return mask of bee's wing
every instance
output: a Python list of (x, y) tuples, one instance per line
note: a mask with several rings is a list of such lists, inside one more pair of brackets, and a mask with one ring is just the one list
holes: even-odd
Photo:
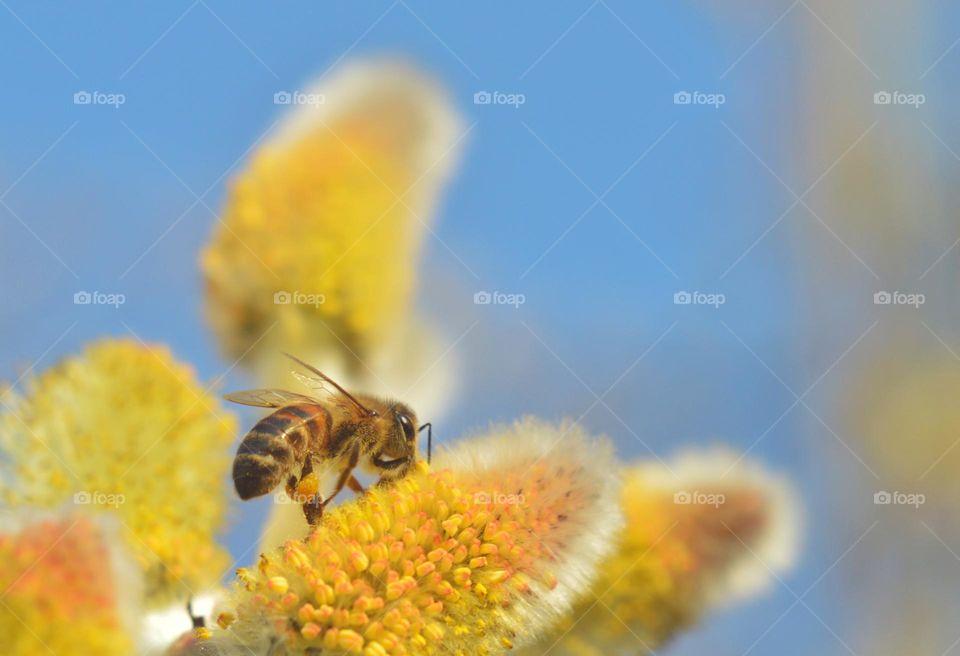
[(373, 412), (362, 404), (352, 395), (328, 376), (312, 366), (289, 354), (284, 354), (300, 366), (310, 372), (311, 376), (295, 370), (291, 372), (299, 381), (312, 390), (325, 392), (334, 398), (339, 405), (350, 406), (358, 410), (364, 415), (369, 415)]
[(351, 404), (351, 400), (333, 386), (318, 377), (312, 376), (294, 370), (290, 372), (298, 381), (314, 393), (327, 397), (335, 404), (346, 407)]
[(318, 400), (309, 396), (278, 389), (255, 389), (231, 393), (224, 396), (226, 400), (245, 405), (268, 408), (276, 408), (297, 403), (304, 403), (317, 404)]

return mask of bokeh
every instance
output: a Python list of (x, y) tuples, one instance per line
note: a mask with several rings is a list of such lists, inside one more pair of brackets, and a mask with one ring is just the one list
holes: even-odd
[[(635, 3), (613, 0), (562, 3), (288, 2), (271, 5), (203, 0), (146, 5), (114, 2), (58, 4), (0, 1), (2, 104), (0, 130), (0, 379), (33, 376), (102, 335), (167, 344), (216, 394), (253, 385), (243, 358), (225, 357), (205, 314), (200, 254), (219, 224), (234, 181), (298, 94), (353, 62), (377, 57), (406, 62), (434, 78), (461, 117), (457, 158), (416, 256), (415, 314), (439, 335), (436, 359), (411, 365), (410, 380), (445, 375), (439, 362), (457, 362), (444, 412), (431, 419), (437, 443), (524, 415), (575, 419), (592, 433), (606, 433), (623, 459), (663, 460), (687, 447), (718, 442), (790, 476), (807, 517), (798, 565), (761, 597), (714, 613), (659, 654), (947, 654), (960, 647), (954, 618), (960, 604), (960, 486), (956, 483), (960, 456), (960, 307), (956, 295), (960, 242), (956, 216), (960, 131), (950, 112), (960, 98), (960, 7), (946, 2), (779, 0), (772, 2)], [(239, 565), (252, 560), (270, 504), (263, 500), (232, 506), (223, 540)]]

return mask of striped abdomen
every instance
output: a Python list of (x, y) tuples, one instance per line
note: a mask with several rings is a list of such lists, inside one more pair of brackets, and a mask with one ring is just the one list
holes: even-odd
[(240, 444), (233, 465), (233, 479), (238, 495), (244, 500), (263, 495), (274, 489), (292, 473), (299, 474), (299, 465), (303, 465), (308, 453), (322, 451), (331, 430), (331, 414), (321, 405), (297, 404), (283, 407), (262, 419), (249, 431)]

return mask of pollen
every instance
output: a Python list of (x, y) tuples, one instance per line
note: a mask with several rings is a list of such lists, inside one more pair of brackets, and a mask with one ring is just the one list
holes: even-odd
[(296, 493), (298, 499), (305, 499), (314, 497), (319, 492), (319, 481), (316, 473), (310, 473), (298, 482)]
[(583, 597), (571, 613), (533, 647), (521, 652), (523, 656), (534, 656), (548, 649), (559, 656), (600, 656), (621, 651), (624, 645), (635, 645), (638, 638), (652, 650), (697, 622), (710, 607), (760, 592), (772, 576), (792, 563), (798, 532), (795, 503), (785, 482), (756, 464), (742, 461), (738, 455), (722, 451), (714, 453), (691, 452), (671, 463), (653, 462), (627, 467), (620, 501), (627, 521), (613, 553), (604, 560), (590, 594)]
[[(530, 421), (502, 432), (524, 434), (541, 448), (502, 450), (502, 435), (472, 440), (465, 447), (491, 455), (484, 465), (464, 467), (462, 453), (437, 458), (437, 470), (421, 464), (409, 476), (390, 487), (373, 487), (365, 497), (330, 510), (306, 541), (292, 541), (280, 549), (265, 554), (261, 570), (234, 588), (233, 601), (237, 618), (234, 635), (262, 636), (263, 627), (277, 627), (290, 655), (308, 655), (318, 644), (328, 649), (368, 655), (419, 654), (493, 654), (527, 640), (560, 617), (578, 591), (586, 591), (592, 564), (604, 552), (591, 550), (608, 543), (619, 523), (614, 491), (607, 475), (609, 452), (602, 443), (589, 444), (582, 436), (571, 436), (566, 449), (549, 450), (538, 435), (561, 436), (560, 429)], [(294, 609), (287, 608), (274, 582), (281, 576), (304, 602)], [(514, 490), (524, 487), (523, 502), (497, 503), (508, 498), (497, 490)], [(586, 449), (598, 463), (586, 467), (579, 464)], [(356, 526), (363, 525), (363, 539), (358, 538)]]
[(100, 524), (89, 517), (65, 515), (28, 520), (12, 531), (0, 533), (0, 588), (3, 592), (3, 602), (0, 606), (0, 633), (3, 637), (3, 653), (8, 656), (32, 656), (45, 653), (93, 653), (104, 656), (123, 656), (133, 652), (129, 619), (136, 612), (138, 585), (127, 577), (122, 555), (110, 544), (115, 537)]
[(215, 543), (214, 535), (223, 525), (228, 493), (223, 482), (231, 462), (229, 447), (236, 433), (236, 422), (200, 384), (191, 368), (175, 360), (167, 348), (127, 339), (105, 339), (89, 345), (80, 355), (70, 357), (25, 384), (24, 392), (0, 392), (4, 408), (0, 421), (0, 495), (12, 506), (61, 507), (66, 503), (91, 512), (119, 516), (125, 542), (135, 555), (147, 583), (146, 595), (150, 606), (186, 598), (190, 590), (200, 590), (216, 582), (229, 562), (227, 554)]
[(254, 152), (244, 171), (232, 181), (222, 217), (202, 255), (201, 264), (206, 282), (209, 318), (229, 358), (239, 358), (255, 346), (274, 357), (276, 345), (301, 351), (326, 343), (331, 349), (362, 358), (387, 338), (410, 313), (416, 270), (414, 263), (455, 147), (459, 120), (436, 86), (413, 69), (387, 62), (373, 62), (345, 67), (329, 78), (318, 93), (331, 100), (322, 107), (296, 108), (284, 117), (278, 130)]

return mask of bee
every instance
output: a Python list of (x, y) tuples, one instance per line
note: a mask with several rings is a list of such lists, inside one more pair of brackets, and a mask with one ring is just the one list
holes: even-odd
[[(276, 409), (261, 419), (242, 439), (233, 463), (233, 482), (240, 498), (246, 500), (266, 494), (283, 484), (289, 496), (302, 503), (305, 516), (311, 527), (318, 522), (327, 504), (346, 486), (358, 493), (365, 491), (352, 473), (357, 468), (379, 477), (378, 483), (386, 483), (400, 479), (412, 469), (417, 459), (418, 435), (426, 428), (428, 437), (428, 462), (432, 445), (432, 425), (428, 423), (418, 427), (415, 411), (402, 402), (349, 393), (327, 375), (293, 356), (285, 354), (310, 374), (293, 371), (294, 376), (310, 388), (327, 394), (324, 399), (279, 389), (261, 389), (242, 391), (225, 395), (225, 399), (244, 405)], [(317, 471), (332, 468), (338, 473), (332, 493), (325, 497), (319, 492)]]

